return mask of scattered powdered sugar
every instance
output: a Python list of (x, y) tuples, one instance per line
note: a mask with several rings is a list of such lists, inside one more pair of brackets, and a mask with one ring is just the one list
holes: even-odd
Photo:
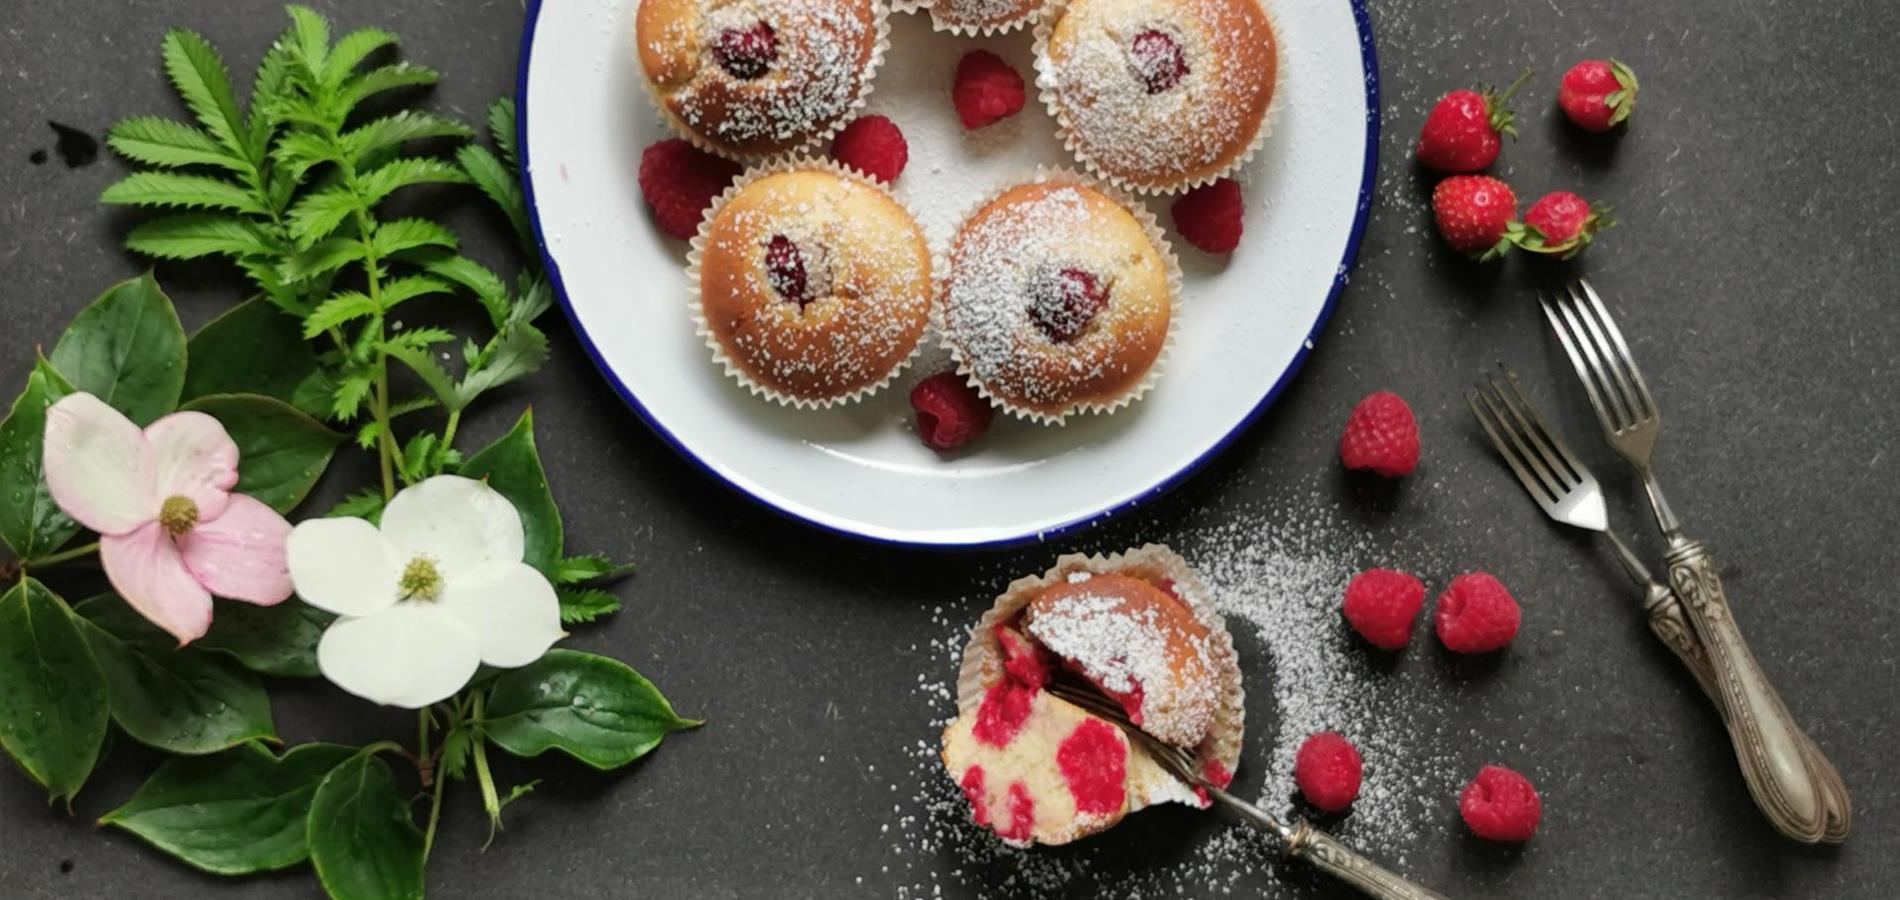
[[(1317, 487), (1290, 503), (1247, 511), (1222, 524), (1192, 528), (1169, 539), (1201, 574), (1235, 638), (1249, 694), (1249, 732), (1237, 783), (1271, 813), (1303, 815), (1292, 779), (1292, 759), (1304, 737), (1321, 730), (1338, 730), (1358, 746), (1366, 762), (1364, 786), (1349, 815), (1318, 820), (1325, 828), (1399, 870), (1436, 834), (1463, 775), (1452, 752), (1475, 738), (1444, 725), (1454, 695), (1427, 669), (1405, 666), (1355, 640), (1337, 611), (1346, 582), (1359, 570), (1377, 564), (1399, 565), (1423, 572), (1449, 571), (1451, 563), (1424, 546), (1395, 547), (1393, 538), (1351, 521)], [(890, 787), (908, 800), (895, 807), (886, 871), (902, 873), (897, 898), (953, 896), (1006, 897), (1051, 895), (1120, 898), (1260, 896), (1263, 885), (1279, 885), (1299, 863), (1284, 862), (1277, 842), (1229, 819), (1190, 828), (1175, 826), (1190, 812), (1150, 829), (1150, 820), (1171, 814), (1145, 811), (1096, 837), (1063, 847), (1010, 848), (970, 820), (966, 800), (942, 769), (936, 731), (955, 715), (954, 676), (970, 623), (955, 609), (928, 610), (940, 634), (923, 654), (916, 696), (938, 713), (931, 732), (918, 737), (905, 751), (912, 764)], [(990, 600), (978, 595), (961, 606), (980, 610)]]
[(1124, 696), (1141, 689), (1141, 727), (1160, 738), (1184, 746), (1197, 745), (1213, 725), (1213, 711), (1220, 698), (1203, 631), (1188, 645), (1197, 658), (1195, 677), (1177, 678), (1168, 635), (1154, 608), (1129, 609), (1121, 597), (1086, 594), (1064, 596), (1044, 608), (1038, 607), (1027, 623), (1028, 632), (1053, 653), (1080, 666), (1089, 679), (1113, 695)]
[(930, 15), (940, 26), (970, 28), (1015, 26), (1032, 18), (1041, 8), (1041, 0), (932, 0), (928, 4)]

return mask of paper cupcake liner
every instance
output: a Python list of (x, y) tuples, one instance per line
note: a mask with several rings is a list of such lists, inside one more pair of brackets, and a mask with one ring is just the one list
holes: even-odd
[[(1245, 693), (1237, 655), (1223, 616), (1215, 609), (1212, 592), (1185, 559), (1164, 544), (1151, 544), (1111, 555), (1066, 554), (1057, 559), (1055, 565), (1041, 576), (1028, 576), (1012, 581), (975, 625), (964, 651), (957, 679), (957, 702), (960, 715), (973, 714), (989, 687), (1005, 676), (1002, 650), (995, 636), (995, 626), (1014, 620), (1040, 591), (1063, 582), (1073, 573), (1105, 574), (1128, 573), (1152, 579), (1165, 578), (1173, 582), (1176, 594), (1188, 604), (1197, 618), (1209, 631), (1209, 650), (1220, 692), (1210, 733), (1195, 749), (1197, 759), (1218, 761), (1231, 773), (1237, 771), (1244, 741)], [(1201, 806), (1195, 794), (1172, 777), (1165, 777), (1145, 785), (1141, 804), (1131, 799), (1130, 812), (1143, 806), (1171, 800)]]
[(961, 37), (985, 37), (1017, 31), (1041, 21), (1050, 6), (1045, 0), (1039, 0), (1031, 10), (1017, 18), (997, 23), (979, 25), (946, 20), (938, 15), (936, 0), (914, 0), (909, 5), (915, 10), (927, 13), (930, 17), (933, 31), (950, 34)]
[[(751, 183), (769, 175), (794, 171), (823, 170), (875, 189), (905, 210), (915, 224), (915, 213), (892, 194), (887, 187), (857, 170), (823, 157), (795, 157), (757, 165), (747, 170), (713, 201), (703, 216), (698, 231), (689, 244), (687, 259), (688, 310), (697, 335), (711, 352), (713, 362), (727, 375), (755, 396), (762, 397), (780, 405), (801, 409), (823, 409), (856, 403), (888, 387), (919, 357), (930, 336), (931, 323), (928, 319), (909, 352), (878, 381), (846, 394), (823, 398), (795, 397), (756, 380), (730, 356), (706, 320), (701, 299), (701, 265), (712, 222), (724, 205)], [(935, 278), (932, 272), (930, 279), (933, 307)], [(936, 257), (930, 253), (927, 260), (934, 267)]]
[(872, 0), (875, 41), (860, 77), (856, 98), (833, 120), (794, 145), (778, 150), (759, 153), (744, 153), (718, 144), (704, 137), (670, 110), (638, 59), (639, 48), (637, 30), (632, 32), (633, 51), (636, 55), (635, 65), (640, 71), (643, 93), (651, 107), (668, 129), (703, 151), (750, 166), (798, 159), (813, 149), (832, 140), (844, 127), (861, 115), (875, 87), (875, 77), (890, 47), (889, 5), (883, 0)]
[(1219, 170), (1158, 185), (1137, 184), (1124, 177), (1108, 171), (1078, 147), (1070, 118), (1057, 99), (1055, 74), (1048, 58), (1048, 43), (1055, 22), (1061, 18), (1071, 0), (1049, 0), (1034, 30), (1033, 55), (1039, 99), (1056, 123), (1057, 136), (1070, 155), (1095, 177), (1122, 190), (1143, 196), (1179, 193), (1212, 183), (1237, 172), (1249, 164), (1276, 127), (1282, 105), (1285, 59), (1280, 38), (1282, 32), (1267, 0), (1257, 0), (1273, 36), (1275, 51), (1275, 81), (1272, 96), (1253, 137), (1245, 148)]
[[(949, 353), (959, 375), (988, 402), (1014, 417), (1044, 425), (1064, 425), (1070, 417), (1079, 414), (1110, 414), (1133, 403), (1150, 392), (1169, 362), (1179, 334), (1183, 276), (1176, 254), (1151, 210), (1126, 192), (1069, 168), (1038, 167), (1030, 179), (1013, 181), (969, 204), (958, 217), (948, 242), (933, 254), (934, 299), (931, 311), (932, 326), (940, 338), (940, 346)], [(1168, 329), (1161, 348), (1140, 381), (1113, 401), (1075, 403), (1056, 415), (1019, 406), (992, 393), (978, 377), (951, 334), (947, 314), (951, 251), (963, 225), (979, 210), (1009, 190), (1027, 183), (1075, 183), (1106, 195), (1136, 219), (1161, 258), (1166, 271), (1170, 305)]]

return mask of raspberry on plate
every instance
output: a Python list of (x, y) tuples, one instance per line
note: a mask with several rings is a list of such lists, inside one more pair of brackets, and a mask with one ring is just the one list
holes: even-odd
[(1221, 178), (1211, 183), (1194, 189), (1174, 201), (1171, 207), (1171, 214), (1177, 231), (1190, 244), (1209, 253), (1228, 253), (1236, 248), (1242, 235), (1244, 205), (1240, 185), (1230, 178)]
[(1295, 762), (1295, 780), (1302, 794), (1311, 805), (1323, 811), (1336, 812), (1346, 809), (1358, 795), (1362, 779), (1362, 759), (1354, 746), (1340, 734), (1328, 731), (1309, 735), (1297, 752)]
[(952, 450), (968, 444), (986, 431), (993, 415), (993, 407), (955, 371), (945, 371), (931, 376), (918, 383), (910, 393), (910, 402), (915, 414), (917, 431), (923, 442), (934, 450)]
[(1348, 469), (1369, 469), (1384, 477), (1397, 477), (1409, 474), (1416, 468), (1420, 451), (1420, 439), (1417, 423), (1410, 408), (1402, 398), (1390, 392), (1378, 391), (1364, 397), (1350, 413), (1341, 438), (1339, 451), (1342, 462)]
[(1354, 630), (1369, 642), (1382, 649), (1395, 650), (1407, 645), (1414, 620), (1423, 603), (1424, 587), (1418, 579), (1407, 573), (1381, 568), (1373, 568), (1359, 573), (1347, 585), (1343, 603), (1343, 613)]
[(831, 156), (838, 162), (859, 170), (883, 183), (890, 183), (900, 175), (908, 162), (908, 145), (900, 129), (887, 117), (880, 115), (868, 115), (852, 121), (834, 139)]
[(1520, 773), (1499, 765), (1485, 765), (1462, 790), (1459, 797), (1459, 810), (1462, 818), (1475, 835), (1494, 841), (1521, 842), (1529, 840), (1535, 832), (1541, 819), (1541, 801), (1532, 783)]
[(690, 239), (696, 234), (706, 210), (742, 171), (738, 164), (698, 149), (683, 138), (670, 138), (651, 145), (643, 151), (638, 174), (638, 182), (644, 198), (653, 211), (656, 223), (667, 233), (682, 239)]
[(1509, 644), (1519, 629), (1521, 615), (1518, 604), (1503, 585), (1489, 573), (1473, 572), (1457, 576), (1438, 599), (1434, 615), (1435, 630), (1446, 649), (1461, 653), (1481, 653), (1500, 649)]
[(980, 128), (1016, 114), (1024, 107), (1026, 92), (1022, 77), (1003, 59), (990, 51), (978, 49), (965, 54), (958, 63), (952, 94), (953, 102), (962, 123), (966, 129)]

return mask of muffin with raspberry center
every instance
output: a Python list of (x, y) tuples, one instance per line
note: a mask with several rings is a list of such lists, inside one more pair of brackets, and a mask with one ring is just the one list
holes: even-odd
[(701, 335), (730, 375), (755, 392), (787, 405), (818, 407), (857, 400), (886, 385), (916, 352), (928, 323), (931, 292), (930, 257), (923, 233), (907, 210), (872, 180), (819, 161), (801, 161), (754, 171), (723, 196), (708, 213), (695, 242), (689, 278), (697, 290), (692, 309)]
[(665, 119), (683, 135), (711, 151), (741, 159), (760, 159), (793, 151), (832, 135), (867, 95), (883, 53), (886, 8), (875, 0), (777, 0), (769, 4), (719, 2), (715, 0), (641, 0), (636, 16), (635, 42), (646, 85)]
[(1280, 50), (1271, 21), (1259, 0), (1066, 0), (1037, 27), (1037, 85), (1070, 150), (1094, 173), (1119, 186), (1142, 192), (1172, 192), (1211, 182), (1242, 164), (1265, 137), (1276, 86)]
[(965, 220), (951, 242), (939, 292), (946, 346), (982, 394), (1019, 417), (1058, 424), (1076, 412), (1110, 412), (1142, 396), (1151, 386), (1171, 336), (1179, 269), (1149, 213), (1070, 173), (1052, 173), (994, 194)]
[(1137, 727), (1160, 741), (1192, 751), (1210, 782), (1224, 786), (1231, 777), (1241, 746), (1244, 712), (1238, 665), (1230, 638), (1197, 576), (1177, 554), (1157, 544), (1113, 556), (1064, 556), (1049, 573), (1015, 581), (977, 625), (965, 652), (959, 678), (959, 715), (944, 732), (941, 759), (970, 802), (972, 818), (1012, 844), (1061, 844), (1107, 829), (1130, 812), (1171, 800), (1205, 808), (1209, 798), (1170, 775), (1120, 728), (1046, 689), (1056, 679), (1084, 683), (1122, 704)]

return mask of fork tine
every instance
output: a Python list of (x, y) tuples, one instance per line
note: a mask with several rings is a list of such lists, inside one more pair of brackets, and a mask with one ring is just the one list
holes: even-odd
[(1522, 426), (1514, 426), (1513, 417), (1506, 410), (1507, 405), (1493, 377), (1487, 379), (1490, 391), (1479, 390), (1479, 395), (1490, 413), (1530, 469), (1535, 471), (1554, 501), (1566, 493), (1569, 486), (1566, 481), (1551, 469), (1542, 455), (1531, 447), (1527, 441)]
[(1539, 505), (1548, 508), (1557, 502), (1556, 497), (1544, 483), (1528, 469), (1515, 448), (1504, 440), (1499, 431), (1502, 423), (1494, 424), (1491, 416), (1480, 404), (1481, 393), (1475, 389), (1465, 394), (1466, 402), (1494, 447), (1521, 483)]
[(1603, 428), (1610, 432), (1619, 431), (1630, 420), (1621, 400), (1604, 374), (1596, 357), (1594, 346), (1585, 332), (1568, 297), (1561, 293), (1554, 293), (1554, 300), (1539, 296), (1546, 314), (1572, 362)]
[(1500, 364), (1500, 368), (1511, 387), (1517, 401), (1517, 407), (1529, 416), (1532, 434), (1548, 442), (1548, 448), (1554, 452), (1555, 458), (1573, 473), (1578, 484), (1592, 479), (1587, 467), (1570, 451), (1567, 445), (1550, 426), (1523, 388), (1515, 372)]
[(1646, 411), (1646, 416), (1654, 416), (1659, 413), (1650, 390), (1614, 318), (1610, 315), (1606, 305), (1587, 279), (1579, 279), (1579, 284), (1613, 343), (1613, 349), (1633, 382), (1633, 396)]
[(1584, 325), (1588, 340), (1610, 375), (1606, 388), (1611, 388), (1614, 395), (1623, 399), (1629, 414), (1626, 425), (1632, 425), (1648, 416), (1647, 410), (1638, 401), (1636, 392), (1624, 369), (1628, 356), (1616, 352), (1597, 316), (1575, 284), (1566, 288), (1572, 300), (1572, 307)]

